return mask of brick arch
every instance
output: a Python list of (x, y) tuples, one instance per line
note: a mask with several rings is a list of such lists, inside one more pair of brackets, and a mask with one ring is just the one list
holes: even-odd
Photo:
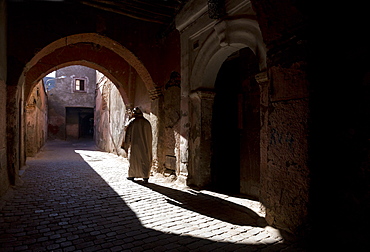
[(110, 38), (94, 33), (86, 33), (82, 34), (77, 34), (62, 38), (48, 45), (41, 50), (27, 63), (19, 82), (25, 86), (25, 96), (27, 97), (37, 81), (53, 70), (70, 65), (74, 65), (79, 64), (99, 70), (114, 82), (121, 93), (125, 102), (129, 104), (128, 89), (128, 81), (130, 68), (133, 68), (138, 74), (144, 83), (152, 99), (156, 89), (153, 81), (148, 71), (140, 60), (129, 50)]

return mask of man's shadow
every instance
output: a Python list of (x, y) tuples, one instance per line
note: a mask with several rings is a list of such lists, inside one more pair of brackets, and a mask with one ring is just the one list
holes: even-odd
[(247, 226), (263, 227), (267, 226), (266, 220), (250, 209), (246, 207), (215, 197), (205, 194), (195, 190), (182, 191), (150, 183), (146, 183), (136, 182), (141, 185), (151, 189), (169, 198), (165, 200), (169, 203), (200, 214), (216, 219), (236, 225)]

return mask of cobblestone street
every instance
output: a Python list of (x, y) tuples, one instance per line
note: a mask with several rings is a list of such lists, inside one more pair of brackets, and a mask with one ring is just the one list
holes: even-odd
[(126, 159), (112, 154), (98, 151), (92, 142), (76, 142), (50, 141), (35, 158), (27, 158), (27, 168), (21, 177), (22, 183), (10, 190), (0, 203), (1, 210), (0, 217), (0, 251), (301, 251), (295, 245), (287, 244), (276, 229), (266, 226), (259, 203), (239, 197), (233, 197), (205, 190), (198, 191), (190, 188), (182, 188), (158, 176), (151, 177), (148, 184), (126, 180), (128, 163)]

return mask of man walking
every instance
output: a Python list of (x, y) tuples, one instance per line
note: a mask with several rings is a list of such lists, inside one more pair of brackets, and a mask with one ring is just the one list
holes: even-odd
[(152, 161), (152, 131), (151, 126), (149, 121), (143, 117), (142, 111), (136, 106), (133, 110), (133, 118), (130, 120), (126, 129), (125, 141), (123, 147), (128, 154), (129, 166), (128, 175), (127, 179), (132, 180), (135, 178), (143, 178), (144, 182), (148, 183)]

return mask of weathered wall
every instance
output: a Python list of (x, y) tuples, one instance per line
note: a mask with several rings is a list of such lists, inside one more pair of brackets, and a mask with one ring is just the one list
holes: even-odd
[(139, 76), (138, 75), (135, 79), (134, 86), (134, 94), (133, 107), (139, 106), (143, 112), (149, 114), (151, 111), (151, 100), (149, 96), (148, 90), (146, 89), (145, 85)]
[(96, 104), (94, 118), (94, 137), (96, 145), (102, 150), (120, 155), (125, 155), (124, 151), (120, 149), (124, 136), (124, 127), (128, 120), (128, 114), (126, 114), (126, 107), (123, 101), (122, 97), (114, 83), (101, 73), (97, 71), (97, 77)]
[[(49, 119), (48, 126), (48, 136), (53, 139), (56, 138), (65, 140), (67, 136), (66, 133), (66, 107), (94, 108), (95, 104), (95, 97), (96, 77), (95, 70), (84, 66), (74, 65), (57, 70), (56, 75), (55, 86), (48, 91), (48, 102), (49, 100), (48, 115)], [(78, 92), (74, 91), (74, 82), (75, 78), (85, 79), (86, 92)]]
[(180, 107), (180, 99), (181, 89), (180, 84), (181, 80), (180, 74), (174, 71), (171, 75), (170, 80), (166, 84), (163, 89), (163, 95), (164, 129), (163, 136), (164, 148), (163, 152), (165, 156), (165, 161), (163, 165), (164, 168), (168, 169), (167, 172), (179, 175), (180, 171), (180, 122), (181, 118)]
[(40, 149), (44, 144), (47, 138), (47, 130), (48, 124), (47, 115), (48, 107), (47, 100), (47, 96), (44, 88), (43, 81), (40, 81), (34, 88), (28, 100), (25, 108), (26, 132), (26, 153), (27, 157), (31, 157), (35, 156)]
[(6, 86), (6, 78), (7, 72), (6, 53), (6, 1), (2, 0), (0, 2), (0, 115), (2, 115), (0, 119), (0, 195), (3, 195), (7, 189), (9, 185), (8, 175), (7, 168), (6, 133), (6, 99), (7, 95)]
[(267, 62), (269, 82), (267, 103), (264, 104), (266, 111), (264, 121), (268, 126), (261, 130), (268, 135), (263, 137), (262, 151), (264, 155), (261, 161), (261, 200), (266, 208), (266, 220), (272, 225), (298, 235), (304, 235), (305, 229), (308, 222), (308, 206), (310, 194), (310, 170), (308, 166), (309, 134), (309, 120), (310, 116), (309, 99), (309, 84), (306, 69), (307, 64), (306, 49), (307, 38), (305, 36), (304, 17), (300, 9), (289, 1), (276, 2), (272, 1), (252, 1), (267, 49)]
[(308, 165), (308, 141), (309, 131), (308, 127), (310, 113), (309, 108), (309, 102), (308, 83), (304, 72), (299, 69), (291, 68), (271, 67), (270, 72), (270, 79), (271, 83), (270, 90), (270, 101), (268, 107), (268, 123), (267, 136), (268, 140), (267, 157), (267, 169), (261, 170), (261, 199), (267, 210), (267, 221), (271, 224), (276, 226), (282, 229), (286, 229), (293, 233), (297, 233), (302, 226), (307, 224), (309, 195), (309, 179), (310, 173)]

